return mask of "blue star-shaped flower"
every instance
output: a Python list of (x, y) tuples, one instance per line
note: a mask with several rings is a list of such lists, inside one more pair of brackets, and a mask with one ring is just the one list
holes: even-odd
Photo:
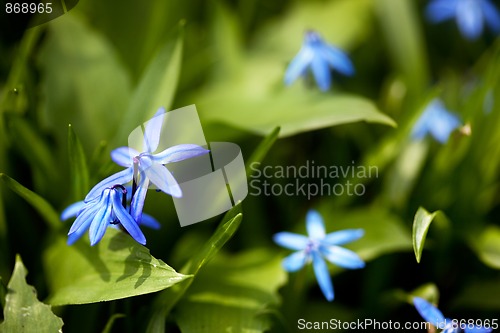
[(437, 140), (442, 143), (446, 143), (450, 135), (454, 130), (461, 126), (461, 120), (454, 114), (449, 112), (445, 107), (441, 100), (435, 99), (428, 105), (414, 126), (411, 135), (413, 139), (423, 139), (428, 134), (432, 135)]
[(470, 40), (477, 39), (482, 33), (484, 25), (488, 25), (490, 29), (496, 33), (500, 32), (500, 14), (494, 5), (488, 0), (433, 0), (428, 6), (426, 10), (426, 15), (431, 22), (436, 23), (455, 17), (459, 29), (463, 36)]
[(278, 244), (288, 249), (297, 250), (283, 260), (283, 268), (290, 273), (299, 270), (307, 263), (312, 262), (317, 281), (324, 295), (328, 301), (334, 300), (334, 292), (327, 265), (323, 258), (341, 267), (349, 269), (356, 269), (363, 268), (365, 264), (355, 252), (338, 246), (357, 240), (364, 235), (364, 229), (348, 229), (325, 234), (324, 224), (321, 215), (316, 211), (310, 210), (306, 217), (306, 225), (308, 236), (287, 232), (281, 232), (274, 235), (274, 241)]
[[(123, 186), (117, 185), (103, 190), (100, 195), (81, 205), (76, 219), (68, 232), (68, 245), (72, 244), (84, 234), (89, 228), (89, 235), (91, 246), (97, 244), (103, 237), (108, 226), (114, 224), (120, 223), (129, 234), (138, 242), (144, 245), (146, 242), (145, 236), (140, 229), (137, 222), (132, 217), (126, 209), (125, 205), (126, 201), (126, 191)], [(62, 214), (64, 218), (72, 211), (67, 211)], [(69, 207), (73, 210), (79, 206), (74, 204)]]
[(141, 216), (147, 191), (151, 183), (162, 191), (175, 197), (182, 197), (182, 192), (177, 182), (169, 170), (164, 165), (169, 163), (181, 161), (190, 158), (206, 154), (210, 151), (198, 145), (192, 144), (182, 144), (171, 147), (155, 154), (154, 153), (158, 148), (163, 120), (164, 109), (160, 108), (152, 119), (146, 124), (144, 133), (143, 152), (139, 152), (131, 147), (121, 147), (116, 149), (111, 152), (111, 157), (113, 161), (126, 169), (115, 174), (103, 180), (99, 183), (89, 192), (84, 201), (87, 202), (91, 200), (105, 189), (116, 184), (125, 184), (133, 180), (137, 186), (136, 192), (134, 191), (131, 203), (131, 215), (137, 221), (141, 220)]
[(319, 88), (323, 91), (329, 90), (331, 83), (331, 78), (330, 67), (335, 70), (345, 75), (350, 76), (354, 74), (354, 68), (348, 56), (340, 49), (326, 43), (322, 39), (319, 34), (313, 31), (306, 32), (304, 42), (299, 52), (289, 65), (286, 71), (284, 81), (287, 86), (293, 83), (299, 76), (303, 76), (307, 74), (307, 69), (310, 68)]
[[(415, 307), (424, 320), (425, 320), (435, 327), (441, 330), (441, 333), (458, 333), (462, 331), (460, 327), (456, 327), (456, 326), (452, 320), (444, 317), (441, 311), (424, 299), (419, 297), (414, 297), (413, 302)], [(472, 325), (466, 325), (463, 330), (466, 333), (488, 333), (493, 330), (490, 328), (484, 328), (480, 326)]]

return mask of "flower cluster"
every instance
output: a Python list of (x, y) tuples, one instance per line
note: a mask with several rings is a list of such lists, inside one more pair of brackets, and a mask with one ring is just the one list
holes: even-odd
[(334, 291), (327, 265), (323, 258), (334, 264), (347, 269), (356, 269), (363, 268), (365, 264), (357, 254), (352, 251), (339, 246), (356, 240), (360, 238), (364, 235), (364, 229), (347, 229), (326, 234), (323, 220), (320, 214), (316, 211), (310, 210), (306, 217), (306, 225), (308, 236), (287, 232), (281, 232), (274, 235), (274, 241), (278, 244), (286, 248), (296, 251), (284, 259), (282, 264), (284, 269), (289, 272), (294, 272), (301, 269), (307, 263), (312, 262), (314, 272), (319, 285), (326, 299), (331, 302), (334, 298)]
[[(83, 201), (71, 205), (65, 209), (61, 215), (62, 221), (76, 215), (76, 219), (68, 233), (68, 244), (72, 244), (78, 239), (89, 229), (90, 245), (96, 245), (102, 238), (108, 226), (122, 226), (139, 244), (145, 244), (146, 240), (138, 225), (144, 225), (156, 228), (160, 227), (158, 222), (150, 216), (142, 213), (147, 191), (151, 184), (163, 192), (176, 197), (182, 197), (181, 189), (171, 172), (164, 165), (206, 154), (210, 151), (200, 146), (192, 144), (180, 144), (155, 153), (158, 148), (165, 110), (161, 107), (152, 119), (148, 121), (145, 127), (143, 142), (143, 151), (140, 152), (130, 147), (121, 147), (111, 151), (111, 157), (114, 162), (126, 169), (116, 173), (103, 180), (93, 187)], [(132, 181), (132, 187), (127, 189), (124, 185)], [(126, 205), (129, 200), (131, 205)]]

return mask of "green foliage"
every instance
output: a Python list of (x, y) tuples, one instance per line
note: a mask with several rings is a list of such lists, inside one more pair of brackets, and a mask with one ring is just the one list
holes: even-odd
[(19, 333), (38, 332), (45, 333), (62, 331), (63, 321), (51, 311), (51, 307), (39, 301), (36, 295), (36, 290), (26, 282), (27, 271), (22, 262), (20, 256), (17, 256), (13, 274), (9, 282), (4, 311), (4, 321), (0, 325), (0, 332), (7, 333)]
[(68, 128), (68, 153), (70, 161), (70, 165), (71, 175), (73, 182), (72, 186), (74, 194), (74, 200), (77, 201), (85, 197), (87, 192), (90, 187), (89, 182), (89, 173), (87, 165), (86, 157), (82, 147), (81, 143), (73, 129), (71, 125)]
[(134, 241), (130, 236), (121, 231), (110, 228), (106, 233), (102, 241), (90, 248), (88, 242), (80, 241), (73, 246), (66, 245), (65, 237), (55, 236), (50, 245), (45, 252), (44, 263), (50, 285), (51, 295), (47, 301), (53, 305), (80, 304), (107, 301), (155, 292), (168, 288), (191, 277), (178, 273), (164, 262), (153, 257), (148, 249)]

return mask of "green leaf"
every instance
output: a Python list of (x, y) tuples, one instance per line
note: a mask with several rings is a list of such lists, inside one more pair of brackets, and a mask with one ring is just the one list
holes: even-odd
[(271, 323), (267, 309), (270, 304), (279, 304), (278, 288), (285, 284), (287, 276), (281, 266), (281, 257), (274, 252), (266, 250), (254, 250), (234, 255), (219, 255), (196, 279), (189, 290), (176, 309), (176, 320), (183, 333), (226, 332), (263, 332), (271, 327)]
[(16, 181), (5, 174), (0, 173), (0, 179), (13, 191), (28, 202), (41, 216), (47, 223), (50, 228), (57, 229), (62, 226), (59, 216), (52, 206), (43, 198), (37, 194), (30, 190), (25, 187)]
[(42, 75), (41, 94), (44, 98), (41, 104), (41, 113), (43, 125), (54, 134), (60, 147), (64, 147), (68, 136), (67, 129), (68, 124), (73, 124), (75, 132), (77, 132), (86, 152), (90, 152), (98, 145), (101, 140), (109, 140), (116, 134), (116, 130), (129, 103), (131, 92), (130, 75), (122, 63), (111, 42), (100, 33), (92, 28), (75, 10), (69, 15), (64, 15), (47, 24), (48, 32), (38, 55), (39, 65)]
[(181, 70), (183, 43), (183, 23), (180, 23), (178, 28), (174, 37), (167, 40), (156, 56), (148, 66), (139, 83), (132, 95), (129, 106), (123, 115), (123, 119), (120, 126), (115, 142), (123, 144), (132, 130), (151, 118), (160, 107), (164, 107), (168, 112), (172, 104), (175, 94)]
[(51, 293), (48, 302), (53, 305), (81, 304), (120, 299), (155, 292), (168, 288), (189, 278), (189, 276), (178, 273), (164, 262), (153, 257), (147, 248), (134, 241), (128, 234), (109, 227), (104, 237), (96, 246), (90, 247), (87, 242), (79, 241), (71, 246), (66, 245), (65, 237), (58, 236), (52, 241), (50, 247), (44, 252), (44, 264)]
[(453, 306), (462, 308), (473, 309), (481, 311), (493, 311), (497, 313), (500, 311), (500, 285), (497, 278), (491, 280), (487, 280), (477, 281), (465, 287), (453, 302)]
[(495, 269), (500, 269), (500, 227), (493, 225), (489, 225), (479, 234), (474, 236), (470, 238), (469, 243), (476, 253), (481, 261), (488, 266)]
[[(223, 219), (214, 233), (197, 254), (183, 267), (182, 272), (196, 276), (201, 269), (215, 256), (229, 239), (234, 235), (242, 221), (241, 202), (226, 213)], [(147, 332), (151, 333), (156, 332), (165, 332), (165, 318), (171, 310), (183, 296), (190, 286), (193, 280), (190, 280), (186, 283), (181, 285), (177, 288), (172, 288), (161, 293), (156, 300), (153, 307), (154, 311), (148, 324)]]
[(413, 243), (413, 247), (415, 254), (417, 262), (420, 263), (421, 258), (426, 238), (427, 233), (429, 229), (431, 223), (439, 212), (439, 211), (433, 212), (435, 213), (430, 213), (422, 207), (419, 207), (415, 215), (413, 225), (412, 239)]
[(439, 298), (439, 291), (437, 287), (434, 283), (428, 283), (423, 285), (422, 285), (415, 289), (410, 292), (405, 291), (400, 289), (398, 289), (389, 293), (387, 299), (393, 301), (397, 301), (394, 303), (405, 303), (409, 304), (413, 306), (413, 297), (420, 297), (430, 301), (430, 302), (434, 304), (438, 304)]
[(251, 156), (247, 161), (247, 177), (250, 177), (253, 171), (254, 171), (252, 165), (262, 162), (262, 161), (276, 141), (278, 137), (280, 131), (280, 127), (277, 127), (265, 137), (254, 151)]
[(86, 158), (81, 143), (73, 129), (73, 128), (70, 124), (68, 127), (68, 150), (70, 162), (71, 176), (73, 184), (73, 188), (74, 198), (76, 201), (80, 200), (84, 198), (90, 187), (89, 182), (89, 173)]
[(127, 317), (123, 314), (117, 313), (118, 314), (113, 314), (109, 319), (102, 333), (110, 333), (112, 329), (114, 323), (116, 319), (123, 318)]
[(36, 296), (36, 290), (31, 286), (26, 283), (26, 279), (27, 271), (23, 264), (18, 254), (13, 273), (8, 285), (8, 292), (6, 298), (6, 305), (4, 311), (4, 321), (0, 326), (0, 331), (6, 333), (24, 333), (35, 332), (46, 333), (62, 332), (63, 321), (51, 311), (51, 307), (39, 301)]

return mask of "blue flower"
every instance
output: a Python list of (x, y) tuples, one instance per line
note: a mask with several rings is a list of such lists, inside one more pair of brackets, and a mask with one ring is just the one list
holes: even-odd
[(441, 100), (435, 99), (428, 105), (414, 126), (411, 135), (414, 139), (423, 139), (428, 134), (432, 135), (437, 140), (442, 143), (446, 143), (450, 135), (454, 130), (461, 126), (461, 120), (454, 114), (449, 112), (445, 107)]
[(319, 34), (313, 31), (306, 32), (304, 42), (299, 52), (289, 65), (286, 71), (284, 81), (286, 85), (290, 85), (300, 76), (306, 76), (309, 66), (311, 70), (319, 88), (323, 91), (329, 90), (331, 84), (331, 78), (330, 67), (335, 70), (345, 75), (350, 76), (354, 74), (354, 68), (348, 56), (340, 49), (326, 43), (322, 39)]
[[(413, 302), (415, 307), (424, 320), (425, 320), (435, 327), (441, 330), (442, 333), (458, 333), (462, 331), (457, 322), (454, 322), (450, 319), (444, 317), (441, 311), (424, 299), (418, 297), (414, 297)], [(468, 325), (464, 323), (463, 331), (466, 333), (488, 333), (492, 331), (492, 329), (474, 325)]]
[(334, 264), (347, 269), (356, 269), (363, 268), (365, 264), (356, 253), (339, 246), (356, 240), (360, 238), (364, 235), (364, 229), (348, 229), (325, 234), (324, 224), (321, 215), (316, 211), (310, 210), (306, 217), (306, 225), (308, 236), (287, 232), (281, 232), (274, 235), (274, 241), (283, 247), (297, 251), (285, 258), (282, 263), (285, 270), (289, 272), (293, 272), (299, 270), (307, 263), (312, 262), (315, 275), (319, 285), (324, 295), (328, 301), (332, 301), (334, 297), (333, 287), (327, 265), (323, 258)]
[(87, 202), (84, 202), (83, 206), (79, 203), (74, 204), (69, 207), (63, 212), (62, 217), (67, 217), (80, 207), (76, 218), (68, 233), (68, 245), (72, 244), (84, 234), (89, 228), (89, 235), (91, 246), (97, 244), (103, 237), (108, 226), (120, 223), (127, 232), (138, 242), (144, 245), (146, 241), (145, 237), (136, 222), (126, 209), (126, 190), (122, 185), (118, 185), (103, 189), (100, 195)]
[(126, 184), (134, 179), (134, 185), (138, 187), (132, 192), (131, 209), (131, 215), (137, 221), (141, 220), (142, 211), (147, 191), (151, 183), (162, 191), (175, 197), (182, 197), (182, 192), (177, 182), (169, 170), (164, 165), (169, 163), (181, 161), (190, 158), (206, 154), (210, 151), (198, 145), (192, 144), (182, 144), (171, 147), (155, 154), (154, 153), (158, 148), (165, 110), (161, 107), (152, 119), (148, 121), (145, 127), (143, 142), (143, 152), (139, 152), (131, 147), (121, 147), (116, 149), (111, 152), (111, 157), (113, 161), (126, 169), (110, 176), (99, 183), (89, 192), (84, 201), (89, 202), (105, 189), (117, 184)]
[(464, 37), (470, 40), (476, 39), (482, 34), (484, 24), (489, 26), (491, 30), (497, 33), (500, 31), (500, 14), (494, 5), (488, 0), (434, 0), (427, 6), (426, 15), (431, 22), (436, 23), (455, 17), (459, 29)]

